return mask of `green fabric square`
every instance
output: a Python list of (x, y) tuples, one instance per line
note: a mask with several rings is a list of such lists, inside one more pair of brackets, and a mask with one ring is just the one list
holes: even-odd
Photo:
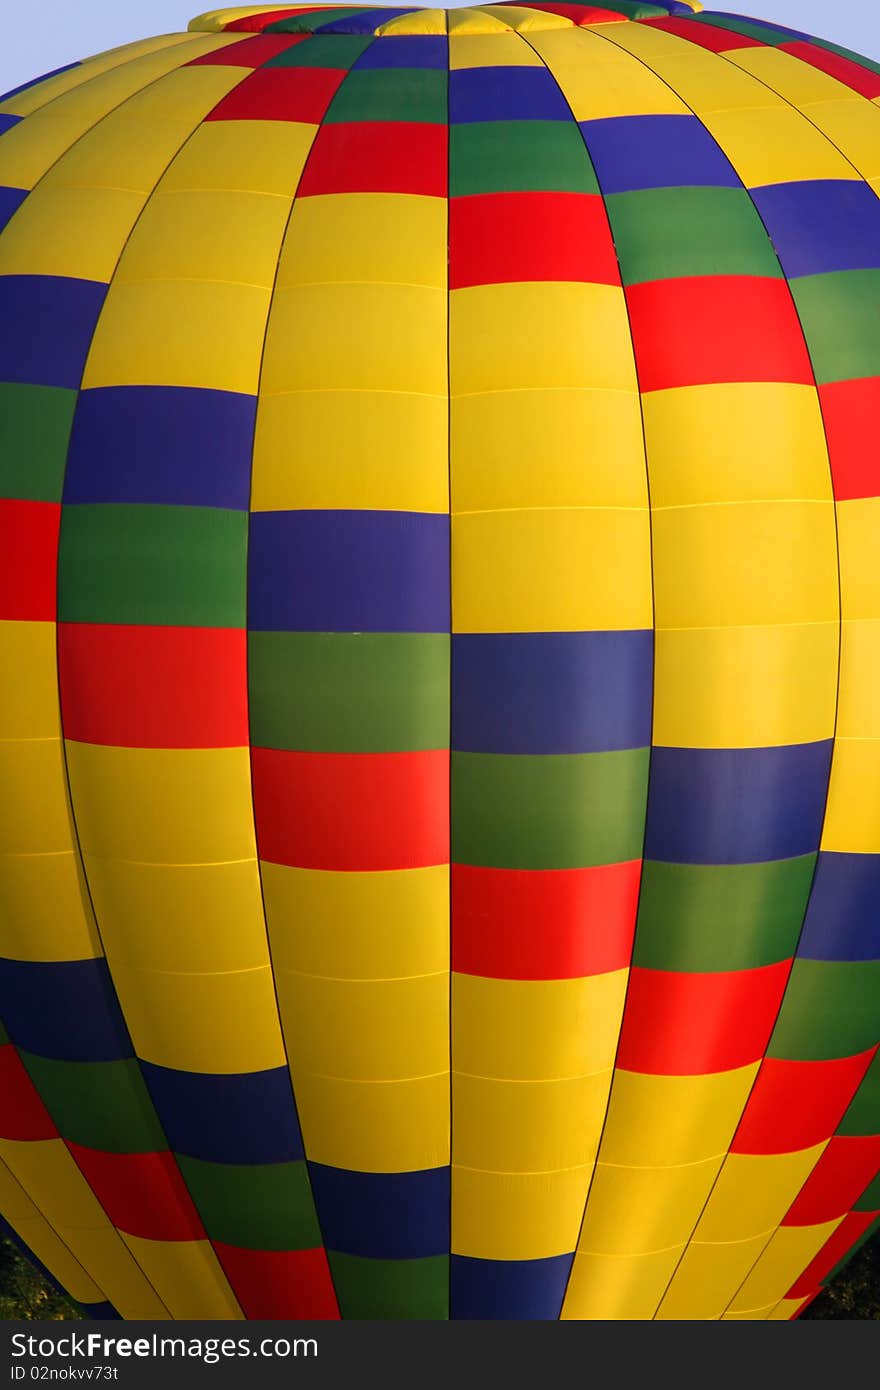
[(243, 628), (246, 612), (247, 514), (238, 511), (183, 506), (92, 504), (63, 507), (59, 554), (59, 611), (60, 621)]
[(803, 325), (817, 380), (820, 385), (832, 382), (880, 376), (880, 269), (835, 272), (792, 279), (790, 284)]
[(586, 867), (635, 860), (642, 855), (648, 773), (649, 749), (568, 755), (513, 755), (454, 753), (452, 759), (452, 857), (456, 863), (488, 867), (534, 869)]
[[(270, 59), (263, 67), (317, 67), (340, 70), (348, 70), (362, 53), (373, 41), (372, 37), (349, 35), (317, 35), (308, 38)], [(285, 31), (274, 26), (264, 32), (296, 32), (289, 29)], [(301, 17), (305, 20), (313, 19), (312, 14)]]
[(252, 743), (257, 747), (322, 752), (367, 752), (416, 751), (449, 747), (449, 637), (442, 634), (400, 633), (310, 633), (254, 632), (249, 634), (249, 694)]
[(599, 193), (599, 186), (578, 126), (572, 121), (496, 121), (455, 124), (450, 127), (450, 196), (512, 191), (561, 191)]
[(393, 1260), (373, 1259), (330, 1251), (328, 1255), (333, 1280), (343, 1318), (366, 1320), (446, 1320), (449, 1315), (449, 1256)]
[(768, 1057), (816, 1061), (855, 1056), (875, 1047), (880, 1030), (880, 961), (837, 962), (795, 959), (777, 1022), (767, 1050)]
[(315, 1249), (322, 1244), (305, 1160), (277, 1164), (245, 1165), (221, 1164), (176, 1154), (178, 1164), (210, 1238), (223, 1243), (254, 1250), (288, 1250)]
[(0, 383), (0, 497), (51, 502), (61, 501), (70, 435), (77, 399), (77, 392), (60, 388), (6, 383)]
[(447, 98), (448, 76), (445, 70), (389, 68), (356, 70), (349, 74), (334, 96), (325, 118), (325, 124), (348, 122), (396, 122), (446, 124), (447, 116)]
[(609, 195), (606, 201), (624, 285), (672, 278), (740, 275), (782, 278), (782, 272), (778, 258), (752, 201), (745, 189), (683, 187), (656, 189)]
[(89, 1148), (116, 1153), (144, 1153), (166, 1150), (167, 1143), (137, 1062), (134, 1058), (97, 1062), (58, 1061), (22, 1051), (22, 1062), (62, 1137)]
[(646, 861), (643, 870), (633, 964), (645, 968), (680, 972), (731, 971), (760, 967), (786, 960), (795, 953), (810, 892), (816, 855), (810, 855), (790, 860), (754, 864), (706, 865)]

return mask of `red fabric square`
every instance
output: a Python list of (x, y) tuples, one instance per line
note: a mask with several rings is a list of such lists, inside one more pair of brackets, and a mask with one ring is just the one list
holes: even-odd
[(340, 754), (293, 752), (256, 748), (251, 752), (259, 857), (270, 862), (315, 869), (357, 871), (412, 868), (449, 863), (449, 750), (399, 753)]
[(731, 972), (698, 973), (662, 971), (634, 966), (631, 972), (617, 1061), (620, 1068), (639, 1073), (670, 1075), (690, 1075), (720, 1072), (746, 1066), (762, 1057), (774, 1025), (791, 966), (790, 960), (768, 966)]
[(789, 286), (784, 280), (749, 276), (719, 276), (662, 280), (628, 287), (627, 292), (641, 391), (649, 391), (693, 385), (732, 382), (778, 382), (815, 385), (814, 374)]
[(273, 120), (318, 124), (323, 118), (331, 101), (345, 74), (344, 70), (310, 67), (261, 68), (240, 82), (205, 118), (209, 121), (232, 120)]
[(0, 620), (39, 621), (53, 621), (56, 616), (57, 561), (61, 509), (59, 504), (37, 501), (0, 499), (0, 531), (3, 541), (0, 551)]
[(401, 192), (446, 197), (448, 126), (424, 123), (377, 122), (325, 124), (318, 132), (300, 182), (298, 196), (354, 192)]
[(641, 860), (603, 866), (560, 870), (517, 870), (454, 865), (452, 869), (452, 969), (458, 972), (495, 978), (522, 979), (579, 978), (625, 968), (630, 964), (641, 873)]
[(450, 201), (450, 289), (491, 283), (545, 281), (620, 284), (619, 267), (603, 199), (597, 195), (562, 192), (512, 192), (457, 197)]
[(767, 1058), (763, 1062), (731, 1146), (731, 1152), (751, 1154), (791, 1153), (822, 1143), (834, 1133), (864, 1075), (876, 1049), (855, 1056), (822, 1061), (797, 1061)]
[(59, 628), (59, 674), (66, 737), (82, 742), (125, 747), (183, 748), (236, 747), (249, 744), (247, 685), (247, 637), (243, 630), (63, 623)]

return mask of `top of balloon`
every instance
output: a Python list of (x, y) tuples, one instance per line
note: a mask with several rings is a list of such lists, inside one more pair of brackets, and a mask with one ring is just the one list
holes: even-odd
[(526, 5), (507, 0), (500, 3), (447, 10), (418, 7), (308, 5), (304, 6), (247, 6), (210, 10), (189, 22), (190, 32), (219, 32), (386, 35), (448, 34), (480, 34), (590, 26), (673, 17), (691, 17), (704, 9), (701, 0), (604, 0), (599, 4), (566, 3), (562, 0), (542, 0)]

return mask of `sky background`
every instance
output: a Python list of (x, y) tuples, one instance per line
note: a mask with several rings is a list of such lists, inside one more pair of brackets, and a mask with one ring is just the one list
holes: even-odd
[[(31, 0), (10, 4), (3, 25), (3, 43), (0, 52), (0, 93), (51, 69), (140, 38), (185, 29), (190, 17), (211, 7), (211, 0), (148, 0)], [(844, 45), (880, 61), (880, 7), (875, 0), (717, 0), (706, 8), (727, 9), (778, 22)], [(448, 8), (457, 0), (446, 0)]]

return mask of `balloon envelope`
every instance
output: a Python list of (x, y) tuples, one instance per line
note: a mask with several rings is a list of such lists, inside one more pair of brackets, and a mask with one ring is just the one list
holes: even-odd
[(38, 1259), (93, 1315), (133, 1318), (789, 1318), (798, 1314), (880, 1211), (880, 951), (880, 617), (877, 437), (880, 402), (880, 67), (827, 41), (677, 0), (437, 9), (243, 7), (201, 15), (190, 28), (75, 64), (0, 100), (0, 636), (5, 674), (0, 697), (0, 1014), (0, 1212)]

